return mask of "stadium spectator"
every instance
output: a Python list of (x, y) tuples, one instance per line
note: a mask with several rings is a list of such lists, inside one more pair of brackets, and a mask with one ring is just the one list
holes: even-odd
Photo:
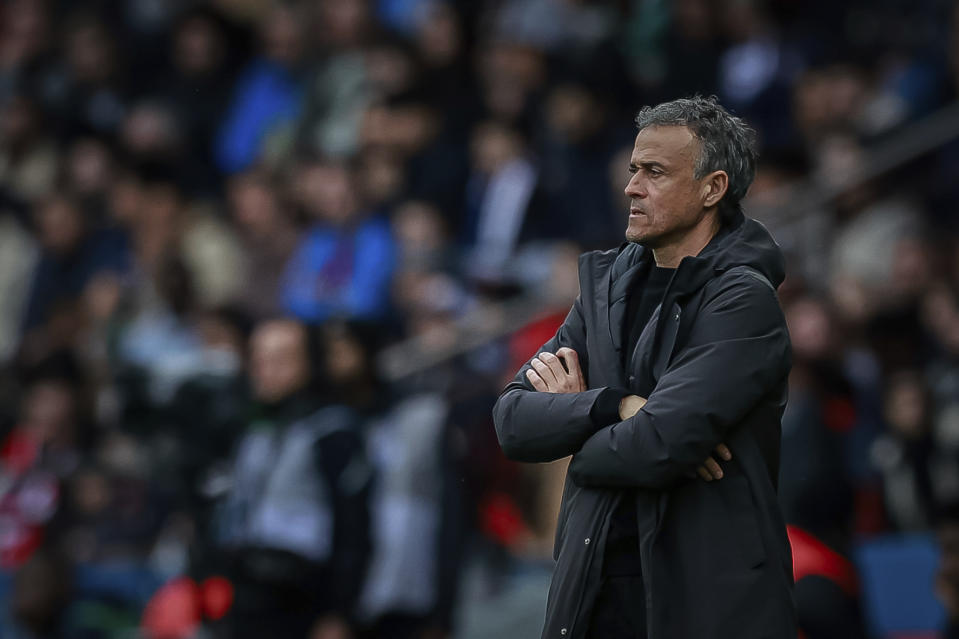
[(389, 284), (395, 261), (395, 248), (391, 230), (386, 220), (363, 209), (357, 188), (355, 172), (341, 163), (307, 161), (298, 166), (294, 187), (296, 203), (314, 224), (300, 242), (287, 266), (281, 286), (282, 305), (285, 311), (307, 322), (319, 322), (335, 316), (362, 319), (382, 318), (387, 310)]
[(77, 203), (70, 198), (53, 196), (36, 207), (36, 220), (42, 251), (32, 278), (31, 291), (26, 312), (25, 327), (31, 329), (40, 326), (49, 318), (56, 305), (75, 301), (93, 277), (104, 272), (122, 274), (130, 268), (130, 258), (126, 241), (122, 234), (89, 227)]
[(466, 192), (464, 218), (460, 224), (462, 243), (468, 250), (468, 269), (477, 279), (497, 280), (507, 278), (508, 261), (525, 241), (536, 238), (547, 238), (570, 229), (559, 220), (549, 216), (539, 191), (540, 173), (529, 154), (525, 142), (517, 131), (495, 122), (487, 122), (476, 127), (472, 143), (472, 165)]
[(55, 142), (44, 130), (42, 114), (36, 100), (26, 92), (12, 94), (0, 100), (0, 133), (4, 142), (0, 157), (0, 184), (8, 197), (20, 202), (31, 202), (48, 195), (55, 182), (59, 157)]
[(285, 268), (298, 242), (297, 229), (274, 181), (264, 172), (250, 171), (233, 177), (228, 186), (229, 212), (239, 231), (243, 250), (245, 283), (239, 295), (239, 301), (247, 311), (256, 317), (263, 318), (277, 314), (280, 309), (279, 285)]
[(19, 423), (4, 440), (0, 452), (0, 469), (5, 485), (0, 503), (1, 521), (0, 568), (7, 570), (22, 565), (43, 543), (45, 537), (57, 531), (46, 531), (61, 502), (65, 482), (77, 469), (82, 458), (82, 445), (86, 427), (82, 422), (79, 388), (75, 381), (58, 373), (41, 375), (31, 383), (21, 405)]
[(184, 140), (183, 158), (190, 168), (191, 190), (201, 195), (215, 195), (221, 186), (213, 155), (213, 144), (218, 126), (232, 93), (235, 77), (236, 58), (231, 49), (230, 35), (226, 22), (215, 9), (200, 6), (179, 17), (173, 29), (170, 50), (170, 67), (156, 84), (148, 88), (149, 93), (164, 103), (172, 105)]
[(322, 368), (309, 360), (307, 328), (293, 320), (274, 320), (258, 324), (250, 340), (250, 379), (255, 402), (233, 463), (232, 485), (215, 517), (214, 538), (235, 588), (235, 602), (227, 621), (232, 637), (262, 637), (274, 634), (292, 637), (319, 636), (327, 639), (351, 637), (357, 596), (362, 585), (369, 552), (369, 523), (368, 496), (371, 471), (362, 448), (357, 414), (346, 405), (322, 401), (315, 393)]
[(219, 169), (228, 175), (246, 169), (259, 159), (281, 127), (294, 121), (300, 110), (300, 102), (304, 88), (303, 68), (306, 43), (302, 17), (295, 7), (275, 4), (261, 25), (262, 54), (254, 59), (238, 79), (233, 96), (223, 118), (215, 144), (215, 155)]

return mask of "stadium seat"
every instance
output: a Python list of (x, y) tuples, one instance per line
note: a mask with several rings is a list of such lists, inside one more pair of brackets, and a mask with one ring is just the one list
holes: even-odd
[(944, 610), (934, 596), (934, 581), (939, 555), (934, 536), (927, 534), (886, 535), (861, 544), (854, 550), (854, 558), (860, 573), (864, 613), (871, 635), (879, 639), (926, 639), (936, 636), (945, 621)]

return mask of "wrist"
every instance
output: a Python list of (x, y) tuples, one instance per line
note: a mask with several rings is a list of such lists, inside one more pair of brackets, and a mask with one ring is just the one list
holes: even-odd
[(598, 394), (590, 411), (590, 417), (596, 427), (601, 428), (612, 424), (621, 421), (620, 412), (620, 405), (623, 397), (630, 394), (628, 390), (612, 387), (607, 387)]

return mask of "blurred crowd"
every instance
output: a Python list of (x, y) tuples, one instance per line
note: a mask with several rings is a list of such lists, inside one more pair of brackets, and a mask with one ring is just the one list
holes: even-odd
[[(623, 197), (635, 113), (641, 105), (696, 93), (714, 95), (758, 130), (762, 157), (746, 211), (768, 225), (789, 256), (789, 277), (780, 291), (796, 354), (782, 445), (781, 499), (788, 521), (843, 562), (853, 544), (883, 532), (959, 528), (959, 142), (943, 136), (918, 156), (896, 157), (903, 130), (959, 98), (959, 10), (948, 0), (674, 0), (2, 0), (0, 6), (0, 634), (5, 638), (119, 638), (140, 627), (147, 637), (270, 637), (439, 639), (453, 636), (465, 573), (482, 564), (487, 595), (517, 560), (547, 560), (564, 466), (519, 467), (502, 459), (489, 413), (503, 382), (557, 329), (577, 292), (576, 257), (581, 251), (620, 245), (628, 211)], [(936, 584), (950, 617), (959, 618), (959, 543)], [(401, 375), (381, 354), (401, 344)], [(504, 331), (504, 307), (527, 310)], [(888, 158), (872, 153), (889, 141)]]

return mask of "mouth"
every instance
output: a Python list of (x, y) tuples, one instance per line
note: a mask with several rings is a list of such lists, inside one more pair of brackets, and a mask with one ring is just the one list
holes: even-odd
[(632, 219), (634, 217), (645, 216), (645, 213), (639, 209), (630, 209), (630, 211), (629, 215)]

